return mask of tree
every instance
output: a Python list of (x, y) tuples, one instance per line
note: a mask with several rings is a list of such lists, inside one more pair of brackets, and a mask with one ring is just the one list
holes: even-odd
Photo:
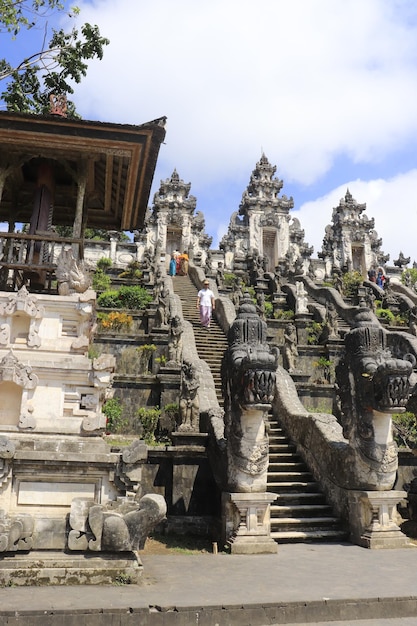
[[(50, 96), (66, 96), (74, 93), (72, 83), (79, 83), (88, 70), (87, 61), (95, 58), (102, 59), (104, 46), (110, 41), (100, 35), (99, 27), (86, 23), (78, 29), (74, 27), (68, 33), (63, 29), (48, 31), (48, 19), (56, 12), (66, 12), (71, 19), (79, 14), (78, 7), (73, 7), (69, 12), (65, 8), (64, 3), (59, 0), (0, 0), (0, 33), (9, 33), (16, 42), (22, 30), (36, 29), (43, 33), (39, 49), (16, 64), (12, 63), (4, 58), (0, 60), (0, 80), (8, 80), (6, 90), (0, 94), (9, 110), (44, 114), (50, 111)], [(67, 101), (67, 115), (76, 116), (74, 103)]]

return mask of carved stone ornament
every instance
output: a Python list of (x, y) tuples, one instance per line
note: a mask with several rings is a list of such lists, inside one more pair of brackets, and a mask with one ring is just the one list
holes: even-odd
[(24, 313), (30, 317), (38, 319), (44, 316), (44, 308), (38, 305), (36, 296), (30, 294), (26, 287), (24, 285), (17, 293), (9, 296), (7, 303), (3, 304), (0, 310), (0, 315), (13, 315), (17, 312)]
[[(336, 373), (341, 404), (343, 433), (360, 456), (364, 464), (374, 472), (381, 474), (395, 474), (397, 467), (397, 448), (392, 438), (391, 414), (403, 412), (409, 397), (410, 389), (409, 379), (412, 371), (412, 363), (406, 358), (394, 358), (386, 346), (386, 331), (381, 327), (368, 309), (361, 309), (356, 317), (355, 326), (345, 337), (345, 355), (336, 369)], [(381, 432), (388, 433), (385, 441), (381, 441)]]
[(60, 295), (68, 295), (74, 293), (83, 293), (89, 289), (91, 285), (91, 278), (89, 270), (83, 261), (76, 261), (74, 257), (71, 248), (67, 250), (63, 250), (58, 258), (57, 263), (56, 274), (58, 282), (58, 291)]
[(2, 509), (0, 509), (0, 553), (5, 552), (27, 551), (32, 548), (33, 542), (32, 538), (34, 527), (34, 520), (32, 516), (28, 514), (21, 514), (11, 517)]
[(104, 505), (98, 504), (91, 500), (80, 498), (76, 498), (72, 501), (69, 522), (71, 529), (68, 536), (68, 549), (79, 551), (102, 551), (106, 552), (137, 551), (143, 548), (148, 535), (158, 523), (166, 517), (166, 504), (162, 495), (156, 494), (149, 494), (142, 497), (139, 501), (127, 498), (108, 502)]
[(30, 366), (22, 364), (16, 357), (11, 350), (0, 362), (0, 382), (12, 382), (27, 390), (34, 389), (38, 383), (38, 377), (32, 372), (32, 368)]
[(243, 405), (265, 403), (270, 403), (273, 398), (275, 386), (275, 373), (277, 365), (277, 353), (270, 350), (267, 340), (267, 325), (258, 315), (249, 295), (246, 292), (240, 305), (237, 316), (230, 329), (228, 338), (229, 344), (227, 355), (227, 373), (231, 391), (232, 401)]

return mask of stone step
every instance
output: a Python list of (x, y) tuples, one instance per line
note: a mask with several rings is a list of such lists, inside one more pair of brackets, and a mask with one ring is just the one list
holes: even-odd
[(290, 492), (316, 492), (321, 493), (320, 488), (318, 483), (314, 481), (271, 481), (268, 478), (267, 485), (267, 490), (276, 493), (280, 494)]
[(314, 480), (311, 472), (307, 471), (290, 471), (272, 472), (268, 472), (268, 484), (272, 484), (275, 482), (309, 482)]
[(317, 515), (324, 517), (325, 515), (332, 517), (332, 508), (327, 504), (310, 504), (304, 503), (306, 504), (295, 504), (281, 505), (271, 504), (271, 514), (275, 518), (281, 519), (286, 517), (311, 518)]
[(271, 537), (279, 543), (303, 542), (332, 540), (333, 541), (341, 541), (348, 538), (348, 533), (342, 529), (326, 529), (316, 529), (292, 531), (277, 531), (271, 532)]

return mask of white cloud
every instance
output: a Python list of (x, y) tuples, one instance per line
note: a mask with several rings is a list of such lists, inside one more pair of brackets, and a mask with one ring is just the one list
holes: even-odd
[[(391, 210), (404, 212), (415, 192), (403, 193), (393, 177), (416, 166), (413, 161), (405, 165), (398, 158), (417, 143), (417, 117), (414, 110), (417, 97), (417, 3), (398, 0), (264, 0), (261, 4), (248, 0), (134, 0), (81, 0), (81, 20), (99, 24), (101, 32), (111, 40), (102, 61), (91, 63), (87, 77), (76, 90), (78, 111), (86, 118), (139, 124), (164, 115), (168, 117), (166, 144), (161, 147), (155, 181), (169, 177), (175, 167), (186, 182), (190, 180), (201, 211), (210, 203), (207, 194), (226, 195), (206, 221), (216, 225), (209, 233), (215, 236), (219, 222), (225, 223), (225, 207), (230, 206), (226, 188), (243, 180), (242, 193), (262, 149), (272, 163), (276, 163), (286, 184), (317, 185), (341, 158), (355, 164), (385, 165), (382, 177), (390, 177), (385, 189), (395, 189), (402, 201), (392, 198)], [(374, 210), (371, 183), (358, 182), (359, 188), (346, 181), (359, 201), (367, 202), (381, 236), (387, 236), (393, 255), (400, 239), (389, 226), (382, 196)], [(322, 245), (323, 229), (318, 236), (309, 231), (317, 225), (302, 208), (306, 240)], [(344, 193), (337, 191), (337, 200), (327, 207), (324, 223), (330, 221), (332, 207)], [(403, 213), (404, 224), (410, 213)], [(415, 182), (412, 174), (405, 179)], [(239, 207), (232, 205), (230, 214)], [(334, 179), (345, 180), (340, 174)]]

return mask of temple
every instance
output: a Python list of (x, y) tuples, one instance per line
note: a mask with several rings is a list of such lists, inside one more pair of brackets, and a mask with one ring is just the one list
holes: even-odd
[[(333, 211), (317, 259), (307, 242), (291, 198), (281, 194), (283, 186), (264, 153), (258, 161), (218, 250), (214, 250), (195, 196), (176, 170), (160, 184), (150, 207), (148, 203), (159, 147), (165, 136), (165, 117), (137, 126), (71, 120), (55, 115), (39, 117), (0, 112), (0, 219), (9, 225), (0, 238), (0, 583), (110, 583), (122, 575), (137, 583), (142, 573), (140, 553), (150, 532), (199, 535), (235, 554), (275, 553), (283, 542), (348, 540), (367, 549), (408, 547), (403, 521), (415, 518), (413, 444), (401, 429), (405, 416), (415, 424), (417, 370), (416, 279), (402, 251), (391, 268), (365, 204), (356, 202), (349, 189)], [(211, 325), (201, 326), (196, 295), (209, 286)], [(85, 239), (86, 227), (109, 232), (101, 242)], [(117, 235), (122, 231), (134, 231), (133, 242)]]

